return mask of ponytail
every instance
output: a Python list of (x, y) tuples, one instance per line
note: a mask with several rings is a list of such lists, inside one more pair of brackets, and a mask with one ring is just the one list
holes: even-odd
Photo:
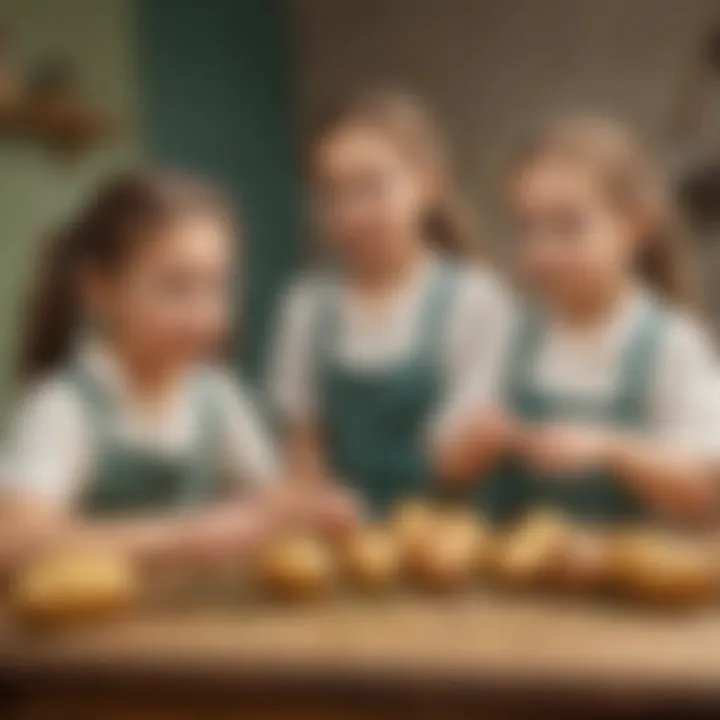
[(318, 142), (338, 128), (348, 126), (362, 126), (374, 129), (390, 138), (419, 168), (435, 180), (435, 196), (423, 213), (422, 230), (427, 241), (444, 255), (464, 255), (471, 252), (474, 240), (469, 213), (453, 180), (447, 150), (436, 122), (422, 103), (412, 94), (392, 90), (372, 89), (354, 95), (330, 108), (316, 129), (314, 139)]
[(80, 321), (79, 305), (75, 290), (75, 266), (74, 257), (75, 237), (72, 229), (68, 228), (58, 233), (41, 250), (37, 276), (28, 301), (24, 325), (26, 329), (21, 341), (20, 370), (23, 380), (35, 377), (60, 364), (68, 354), (71, 341)]
[(31, 379), (55, 368), (68, 359), (72, 343), (80, 330), (85, 312), (78, 288), (79, 272), (86, 269), (97, 270), (107, 274), (117, 271), (137, 244), (144, 242), (161, 226), (183, 217), (206, 214), (218, 217), (230, 223), (230, 217), (225, 202), (209, 187), (191, 178), (180, 175), (157, 173), (131, 173), (114, 178), (106, 183), (73, 221), (47, 243), (40, 255), (37, 275), (27, 300), (25, 331), (20, 352), (20, 375), (25, 379)]
[(689, 255), (684, 251), (686, 234), (683, 223), (668, 208), (650, 229), (642, 240), (636, 263), (637, 274), (658, 296), (678, 307), (689, 309), (697, 309), (698, 299)]
[(455, 194), (451, 194), (447, 197), (440, 198), (425, 214), (423, 225), (423, 234), (436, 250), (444, 255), (460, 257), (471, 253), (471, 240), (470, 223), (466, 212)]

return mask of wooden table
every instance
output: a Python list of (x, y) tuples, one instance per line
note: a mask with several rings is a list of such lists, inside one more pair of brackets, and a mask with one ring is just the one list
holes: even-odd
[(459, 598), (344, 600), (307, 608), (239, 607), (190, 612), (164, 617), (130, 618), (100, 627), (87, 627), (51, 637), (22, 635), (8, 627), (0, 632), (0, 718), (100, 719), (129, 718), (291, 718), (295, 720), (337, 718), (410, 718), (547, 717), (554, 714), (569, 717), (720, 717), (720, 614), (708, 611), (679, 616), (558, 599), (479, 595)]

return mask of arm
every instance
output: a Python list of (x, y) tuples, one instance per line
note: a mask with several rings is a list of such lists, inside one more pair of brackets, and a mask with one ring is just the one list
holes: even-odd
[(289, 424), (285, 432), (284, 455), (288, 476), (302, 483), (327, 482), (332, 476), (325, 457), (319, 430), (314, 422), (308, 421)]
[(276, 451), (256, 409), (249, 397), (237, 383), (227, 381), (222, 396), (225, 400), (225, 459), (228, 463), (229, 477), (236, 481), (240, 492), (247, 489), (248, 485), (257, 493), (267, 510), (280, 526), (291, 526), (297, 523), (328, 525), (343, 525), (351, 522), (355, 515), (354, 503), (343, 492), (331, 487), (330, 474), (323, 457), (322, 446), (315, 426), (311, 422), (290, 424), (285, 431), (283, 468)]
[(640, 435), (616, 429), (558, 426), (541, 427), (529, 434), (523, 445), (531, 460), (540, 466), (561, 470), (603, 466), (613, 470), (652, 506), (664, 514), (681, 520), (702, 521), (715, 517), (718, 507), (718, 481), (720, 477), (720, 380), (713, 351), (706, 335), (688, 318), (678, 315), (671, 318), (649, 387), (649, 427)]
[(720, 470), (720, 379), (715, 352), (711, 340), (702, 326), (690, 317), (678, 313), (670, 321), (664, 346), (661, 350), (651, 388), (650, 406), (653, 424), (652, 438), (613, 442), (609, 450), (609, 462), (617, 471), (660, 508), (683, 517), (706, 519), (715, 518), (718, 509)]
[(272, 529), (271, 516), (261, 504), (233, 502), (208, 508), (188, 516), (158, 515), (108, 520), (87, 520), (79, 518), (66, 508), (39, 500), (8, 498), (0, 502), (0, 570), (8, 571), (35, 555), (48, 552), (57, 548), (80, 547), (104, 548), (130, 556), (143, 563), (158, 560), (177, 554), (243, 553)]
[(663, 513), (678, 520), (703, 521), (712, 518), (718, 509), (717, 483), (720, 478), (719, 466), (705, 454), (682, 449), (671, 443), (648, 439), (611, 430), (572, 426), (550, 426), (537, 429), (527, 435), (522, 447), (526, 456), (538, 469), (560, 473), (580, 471), (589, 468), (603, 467), (615, 472), (651, 505)]
[(447, 367), (448, 391), (431, 425), (430, 442), (437, 476), (450, 486), (475, 480), (494, 465), (497, 460), (513, 449), (519, 430), (516, 423), (503, 413), (500, 389), (503, 383), (503, 368), (514, 332), (515, 308), (509, 292), (492, 273), (482, 270), (471, 269), (460, 277), (460, 285), (449, 332)]
[(437, 439), (433, 447), (433, 456), (438, 475), (449, 485), (455, 486), (463, 484), (489, 470), (497, 461), (514, 447), (518, 431), (512, 421), (493, 411), (487, 410), (469, 418), (463, 423), (459, 423)]
[(692, 453), (641, 440), (619, 437), (609, 439), (607, 455), (609, 467), (613, 468), (644, 497), (661, 511), (679, 519), (703, 521), (712, 519), (718, 511), (718, 490), (720, 478), (720, 464)]
[(281, 311), (270, 357), (269, 394), (281, 423), (282, 452), (286, 475), (296, 481), (308, 482), (327, 479), (331, 476), (323, 451), (323, 442), (317, 422), (316, 352), (315, 348), (316, 322), (319, 305), (318, 280), (309, 279), (298, 284), (287, 293)]

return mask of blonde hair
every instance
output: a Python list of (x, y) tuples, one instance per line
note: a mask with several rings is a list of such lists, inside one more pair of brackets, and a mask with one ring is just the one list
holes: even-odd
[(371, 89), (353, 95), (337, 103), (329, 109), (319, 123), (313, 136), (314, 145), (339, 128), (347, 126), (361, 126), (375, 129), (388, 137), (410, 158), (417, 163), (433, 177), (437, 185), (435, 196), (424, 211), (423, 226), (424, 235), (442, 252), (453, 255), (461, 255), (470, 252), (473, 238), (472, 225), (465, 205), (451, 171), (447, 151), (437, 124), (421, 101), (413, 95), (405, 92), (383, 89)]
[(580, 164), (589, 169), (609, 201), (621, 212), (636, 216), (645, 230), (639, 246), (635, 269), (639, 277), (663, 298), (675, 304), (686, 306), (694, 304), (696, 299), (692, 280), (684, 226), (676, 199), (663, 174), (652, 161), (649, 153), (635, 136), (624, 124), (610, 119), (594, 117), (572, 117), (556, 121), (532, 139), (520, 154), (514, 165), (515, 172), (538, 160), (553, 158)]

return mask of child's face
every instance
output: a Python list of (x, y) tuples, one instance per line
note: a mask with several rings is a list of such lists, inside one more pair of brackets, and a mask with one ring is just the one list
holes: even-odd
[(419, 239), (418, 229), (426, 192), (421, 174), (402, 152), (395, 141), (377, 129), (360, 126), (341, 128), (333, 132), (322, 141), (314, 157), (317, 198), (316, 210), (318, 223), (329, 243), (331, 251), (351, 267), (373, 266), (393, 259), (412, 249)]
[(561, 160), (541, 159), (524, 168), (515, 179), (510, 192), (511, 209), (517, 224), (517, 266), (523, 279), (530, 288), (551, 304), (571, 308), (619, 284), (630, 275), (635, 251), (632, 228), (626, 217), (615, 210), (598, 185), (593, 173), (580, 165)]
[(225, 337), (228, 323), (231, 256), (231, 235), (228, 228), (217, 219), (199, 217), (186, 219), (157, 232), (157, 236), (148, 239), (133, 252), (126, 265), (115, 277), (96, 283), (95, 297), (102, 318), (106, 318), (119, 341), (129, 350), (147, 359), (169, 364), (192, 362), (212, 356), (220, 347)]

